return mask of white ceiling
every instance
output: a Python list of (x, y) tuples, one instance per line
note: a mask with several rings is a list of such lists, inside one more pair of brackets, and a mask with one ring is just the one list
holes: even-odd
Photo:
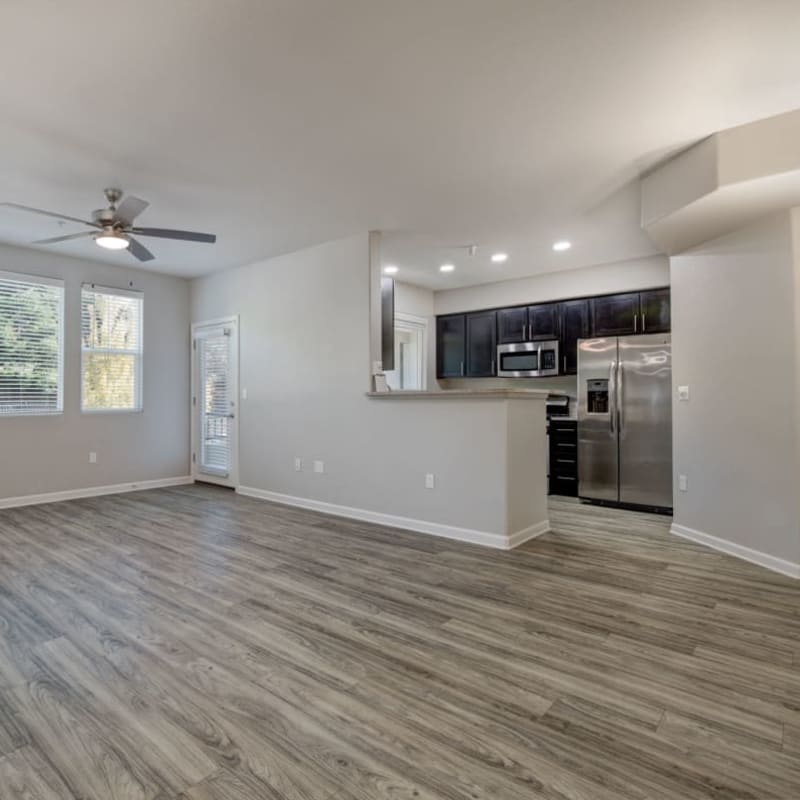
[[(661, 0), (178, 0), (141, 0), (107, 7), (84, 0), (5, 0), (0, 6), (0, 199), (81, 216), (102, 205), (102, 187), (113, 184), (152, 202), (140, 219), (143, 225), (207, 230), (220, 236), (216, 246), (150, 240), (155, 269), (191, 277), (367, 229), (387, 230), (385, 258), (397, 261), (403, 276), (434, 287), (455, 286), (647, 255), (654, 249), (639, 228), (636, 176), (664, 157), (714, 131), (792, 109), (798, 105), (800, 5), (796, 0)], [(73, 229), (0, 208), (0, 240), (21, 243)], [(438, 273), (442, 245), (474, 243), (482, 249), (447, 278)], [(129, 254), (110, 254), (85, 241), (50, 248), (65, 253), (129, 264)], [(554, 254), (549, 245), (562, 236), (575, 242), (568, 254)], [(487, 255), (499, 248), (511, 256), (502, 268), (490, 266)]]

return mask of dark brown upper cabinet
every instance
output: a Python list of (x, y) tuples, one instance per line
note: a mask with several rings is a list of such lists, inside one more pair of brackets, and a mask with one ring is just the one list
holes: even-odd
[(496, 373), (497, 329), (497, 313), (493, 311), (472, 313), (466, 315), (466, 367), (465, 371), (467, 377), (493, 377)]
[(437, 377), (442, 378), (464, 377), (465, 373), (466, 341), (466, 315), (460, 314), (442, 316), (437, 318), (437, 344), (436, 348), (437, 368)]
[(559, 366), (561, 374), (577, 374), (577, 358), (578, 340), (589, 336), (589, 309), (590, 301), (585, 299), (560, 302), (560, 352), (561, 362)]
[(559, 319), (559, 303), (548, 303), (546, 304), (540, 304), (528, 307), (528, 340), (532, 341), (554, 339), (558, 339), (560, 330)]
[(597, 297), (590, 299), (591, 331), (591, 336), (616, 336), (633, 334), (638, 332), (639, 308), (639, 292)]
[(503, 344), (517, 343), (558, 338), (559, 332), (559, 303), (546, 303), (523, 307), (515, 307), (497, 310), (497, 344)]
[(581, 338), (670, 332), (670, 288), (657, 289), (603, 296), (580, 298), (565, 301), (449, 315), (437, 317), (437, 378), (487, 377), (496, 375), (496, 345), (551, 339), (560, 340), (559, 374), (573, 374), (577, 372), (577, 344)]
[(497, 312), (497, 339), (499, 344), (519, 343), (527, 340), (528, 312), (527, 307), (516, 307), (514, 308), (501, 309)]
[(663, 333), (671, 331), (671, 306), (669, 289), (660, 289), (640, 293), (640, 303), (641, 325), (637, 326), (640, 333)]

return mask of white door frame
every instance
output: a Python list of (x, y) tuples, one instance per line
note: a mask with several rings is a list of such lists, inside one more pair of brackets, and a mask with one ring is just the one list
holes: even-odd
[(427, 386), (427, 356), (429, 329), (428, 319), (421, 316), (400, 312), (395, 312), (394, 328), (411, 332), (418, 335), (419, 358), (418, 371), (418, 381), (420, 390), (426, 390)]
[[(190, 455), (191, 475), (195, 481), (210, 482), (234, 488), (239, 487), (239, 401), (240, 397), (239, 386), (239, 314), (199, 322), (191, 324), (191, 348), (190, 352), (191, 366), (190, 408), (191, 428), (191, 451)], [(231, 466), (229, 475), (224, 478), (205, 473), (199, 471), (198, 457), (200, 417), (198, 406), (197, 381), (199, 376), (196, 343), (198, 329), (231, 326), (232, 332), (233, 365), (231, 379), (231, 396), (235, 399), (232, 411), (234, 428), (233, 446), (231, 450)]]

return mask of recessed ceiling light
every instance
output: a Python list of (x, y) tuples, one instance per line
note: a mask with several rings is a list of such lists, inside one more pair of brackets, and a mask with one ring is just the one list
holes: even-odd
[(571, 242), (566, 240), (561, 240), (553, 243), (553, 250), (558, 252), (565, 251), (571, 248)]
[(115, 250), (121, 250), (129, 247), (129, 240), (124, 235), (111, 232), (105, 232), (95, 238), (95, 242), (100, 246), (106, 249)]
[(440, 266), (440, 271), (443, 272), (451, 272), (455, 270), (455, 265), (451, 264), (444, 264)]
[(491, 261), (495, 263), (502, 263), (506, 261), (509, 256), (505, 253), (496, 253), (491, 256)]
[(398, 271), (398, 267), (394, 265), (388, 265), (384, 267), (384, 273), (389, 274), (396, 274)]

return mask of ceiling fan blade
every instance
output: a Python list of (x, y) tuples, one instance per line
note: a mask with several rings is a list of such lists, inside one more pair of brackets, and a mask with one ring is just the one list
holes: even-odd
[(129, 226), (133, 223), (134, 219), (140, 214), (149, 206), (148, 202), (134, 196), (126, 196), (116, 210), (116, 219), (123, 223), (124, 225)]
[(150, 251), (134, 238), (129, 236), (129, 252), (141, 262), (152, 261), (155, 257)]
[(49, 238), (32, 242), (32, 244), (51, 244), (95, 235), (93, 231), (86, 231), (78, 233)]
[(207, 243), (216, 243), (216, 235), (203, 233), (177, 230), (154, 228), (137, 228), (132, 229), (132, 233), (143, 236), (149, 236), (161, 238)]
[(15, 203), (4, 202), (6, 203), (0, 203), (0, 206), (8, 207), (29, 212), (86, 225), (95, 228), (102, 227), (95, 223), (69, 216)]

